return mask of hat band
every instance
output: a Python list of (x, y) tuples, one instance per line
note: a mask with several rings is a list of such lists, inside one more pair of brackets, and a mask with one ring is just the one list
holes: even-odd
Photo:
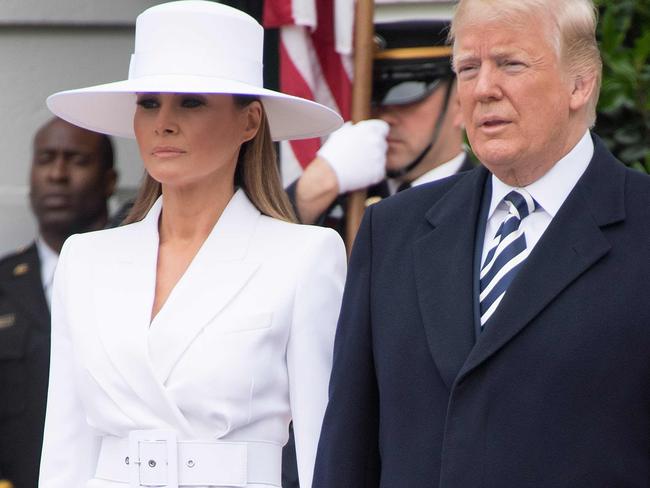
[(130, 80), (143, 77), (165, 75), (200, 76), (236, 81), (259, 87), (263, 87), (263, 70), (262, 63), (255, 61), (247, 61), (243, 59), (229, 59), (225, 56), (220, 56), (195, 53), (188, 55), (188, 51), (166, 51), (151, 51), (144, 53), (135, 53), (131, 55), (128, 77)]

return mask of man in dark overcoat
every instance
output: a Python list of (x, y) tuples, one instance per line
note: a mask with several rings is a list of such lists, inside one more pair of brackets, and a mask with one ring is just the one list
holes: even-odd
[(329, 404), (323, 423), (313, 488), (426, 488), (615, 488), (648, 486), (650, 478), (650, 353), (650, 177), (623, 166), (588, 128), (593, 125), (602, 67), (595, 37), (596, 15), (592, 0), (461, 0), (453, 21), (454, 62), (461, 108), (470, 144), (484, 167), (393, 196), (367, 210), (352, 254), (335, 347)]

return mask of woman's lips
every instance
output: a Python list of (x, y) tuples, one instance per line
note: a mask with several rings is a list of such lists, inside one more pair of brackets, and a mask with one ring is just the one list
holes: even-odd
[(177, 157), (187, 152), (182, 149), (170, 146), (160, 146), (154, 148), (151, 153), (154, 156), (165, 159), (168, 158), (172, 158)]

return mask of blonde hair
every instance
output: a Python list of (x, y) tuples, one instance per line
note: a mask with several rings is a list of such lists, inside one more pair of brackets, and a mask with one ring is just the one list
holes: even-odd
[(576, 78), (588, 78), (595, 77), (595, 86), (587, 109), (588, 123), (592, 127), (596, 119), (596, 110), (602, 78), (602, 62), (596, 38), (597, 10), (592, 0), (460, 0), (451, 24), (449, 35), (450, 42), (454, 40), (458, 31), (462, 26), (480, 22), (502, 22), (516, 25), (531, 19), (548, 19), (550, 27), (548, 40), (557, 52), (558, 58), (567, 68), (567, 72)]
[[(262, 114), (260, 126), (254, 138), (241, 145), (234, 180), (235, 185), (241, 187), (249, 199), (262, 214), (289, 222), (297, 222), (295, 214), (281, 183), (275, 152), (268, 122), (262, 103)], [(128, 224), (142, 220), (146, 215), (162, 192), (161, 184), (149, 175), (145, 173), (135, 201), (123, 224)], [(234, 103), (242, 109), (254, 101), (259, 101), (256, 97), (245, 95), (233, 95)]]

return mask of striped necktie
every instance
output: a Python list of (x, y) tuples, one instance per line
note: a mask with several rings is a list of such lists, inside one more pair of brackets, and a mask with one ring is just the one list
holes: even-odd
[(538, 207), (534, 199), (523, 189), (512, 190), (503, 200), (508, 205), (508, 213), (491, 242), (487, 244), (490, 248), (480, 273), (480, 298), (481, 330), (492, 315), (505, 295), (506, 291), (528, 254), (524, 230), (519, 228), (521, 221)]

